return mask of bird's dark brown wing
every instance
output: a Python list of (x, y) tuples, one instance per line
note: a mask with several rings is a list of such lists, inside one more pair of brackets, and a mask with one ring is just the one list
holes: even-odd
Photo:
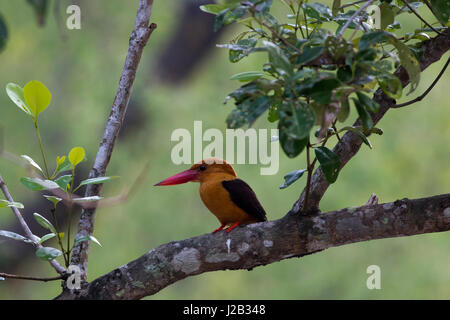
[(228, 192), (232, 201), (240, 208), (247, 213), (259, 221), (267, 221), (266, 215), (265, 211), (258, 200), (255, 193), (247, 183), (240, 179), (235, 179), (231, 180), (226, 180), (222, 181), (222, 185)]

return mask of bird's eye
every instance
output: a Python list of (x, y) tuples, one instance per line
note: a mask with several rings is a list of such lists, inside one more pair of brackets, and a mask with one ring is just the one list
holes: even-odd
[(201, 165), (203, 166), (200, 166), (200, 170), (202, 171), (206, 170), (206, 166), (205, 165)]

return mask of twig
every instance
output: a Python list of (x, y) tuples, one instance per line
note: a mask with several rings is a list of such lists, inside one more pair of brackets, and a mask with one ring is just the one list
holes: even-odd
[(345, 30), (353, 21), (365, 8), (372, 4), (374, 0), (370, 0), (365, 4), (350, 17), (339, 32), (338, 35), (341, 36), (342, 36)]
[(0, 273), (0, 277), (5, 278), (15, 279), (28, 280), (39, 281), (46, 282), (51, 281), (60, 280), (65, 278), (65, 275), (61, 275), (56, 277), (43, 278), (39, 277), (27, 276), (17, 275), (4, 273)]
[[(152, 10), (153, 0), (140, 0), (137, 12), (135, 25), (130, 37), (129, 46), (123, 69), (112, 107), (93, 166), (88, 177), (92, 178), (104, 176), (112, 154), (113, 149), (124, 119), (126, 112), (137, 70), (142, 54), (144, 48), (150, 36), (157, 26), (153, 23), (149, 25), (149, 22)], [(89, 248), (90, 241), (85, 241), (74, 245), (73, 250), (71, 264), (76, 265), (80, 268), (82, 281), (86, 281), (87, 275)], [(95, 214), (96, 208), (90, 209), (82, 209), (76, 238), (92, 235), (94, 228)], [(102, 184), (97, 185), (88, 185), (85, 194), (86, 197), (97, 196), (101, 193)]]
[(440, 72), (437, 77), (427, 89), (423, 94), (407, 102), (400, 104), (394, 105), (390, 108), (399, 108), (407, 106), (420, 101), (430, 92), (437, 83), (441, 77), (444, 73), (450, 62), (450, 57), (449, 57), (443, 68)]
[(352, 3), (346, 4), (343, 5), (338, 8), (338, 10), (344, 9), (344, 8), (355, 5), (361, 3), (368, 1), (366, 0), (358, 0), (360, 1), (356, 1)]
[[(16, 216), (25, 232), (26, 235), (29, 240), (32, 241), (33, 245), (38, 249), (43, 247), (40, 243), (35, 240), (35, 237), (29, 228), (27, 224), (23, 218), (19, 210), (15, 207), (11, 207), (12, 210)], [(5, 196), (6, 200), (11, 201), (9, 202), (14, 202), (14, 201), (1, 175), (0, 176), (0, 187), (2, 191)], [(48, 262), (51, 264), (51, 265), (58, 273), (62, 275), (66, 273), (66, 270), (54, 259)]]
[(402, 0), (403, 3), (418, 17), (421, 21), (435, 32), (438, 34), (442, 34), (440, 32), (433, 27), (424, 19), (414, 10), (415, 9), (411, 7), (407, 0)]

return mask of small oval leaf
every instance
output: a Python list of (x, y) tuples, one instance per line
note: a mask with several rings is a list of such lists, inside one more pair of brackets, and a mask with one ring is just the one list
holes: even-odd
[(37, 213), (33, 213), (33, 215), (35, 219), (38, 223), (40, 225), (46, 229), (50, 230), (51, 232), (56, 234), (57, 232), (54, 226), (44, 217)]
[(322, 146), (315, 148), (315, 153), (318, 160), (321, 165), (322, 170), (325, 176), (329, 183), (334, 183), (338, 177), (340, 166), (340, 160), (338, 156), (332, 151), (325, 147)]
[(29, 164), (30, 165), (37, 169), (42, 173), (43, 173), (42, 169), (40, 167), (32, 158), (27, 155), (21, 155), (22, 158), (26, 160)]
[(62, 255), (62, 252), (59, 250), (55, 248), (49, 247), (41, 247), (35, 252), (36, 256), (45, 261), (50, 261)]
[(6, 87), (6, 91), (10, 99), (23, 111), (27, 114), (31, 116), (31, 111), (27, 105), (25, 101), (24, 94), (24, 90), (18, 85), (14, 83), (8, 83)]
[(85, 152), (84, 148), (80, 147), (74, 147), (69, 153), (68, 157), (70, 162), (73, 166), (74, 167), (84, 160), (85, 156)]
[(36, 117), (49, 106), (51, 99), (51, 93), (45, 85), (39, 81), (34, 80), (29, 82), (25, 85), (23, 90), (24, 92), (24, 97), (27, 104), (32, 114)]
[(280, 189), (282, 189), (286, 188), (292, 184), (300, 178), (307, 170), (306, 169), (303, 169), (299, 170), (293, 171), (285, 175), (284, 178), (285, 182), (280, 186)]

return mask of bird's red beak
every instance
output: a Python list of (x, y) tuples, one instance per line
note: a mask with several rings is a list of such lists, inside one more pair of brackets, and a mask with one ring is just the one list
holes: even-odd
[(154, 185), (157, 186), (164, 186), (181, 184), (197, 180), (199, 177), (199, 172), (196, 170), (194, 170), (189, 169), (184, 171), (170, 177)]

